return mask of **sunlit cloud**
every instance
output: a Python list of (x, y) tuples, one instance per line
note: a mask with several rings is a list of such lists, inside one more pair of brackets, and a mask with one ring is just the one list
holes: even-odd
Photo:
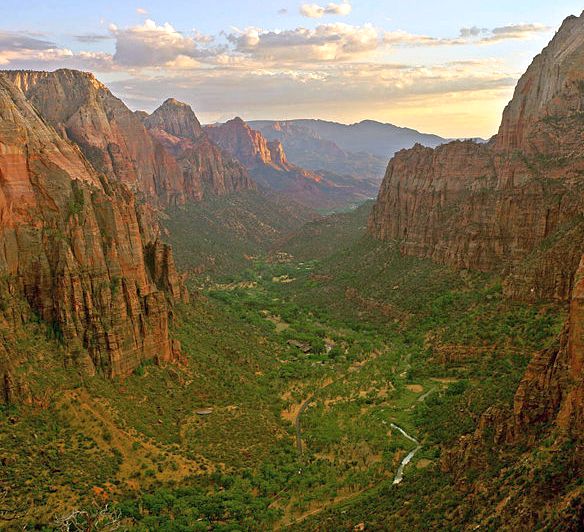
[(317, 4), (302, 4), (300, 7), (300, 14), (309, 18), (320, 18), (326, 15), (332, 15), (345, 16), (349, 15), (352, 10), (351, 4), (347, 1), (343, 1), (342, 3), (328, 3), (325, 7)]
[[(472, 55), (472, 48), (540, 37), (551, 31), (549, 27), (535, 23), (519, 23), (489, 28), (477, 25), (464, 27), (452, 36), (423, 35), (397, 29), (392, 31), (374, 24), (320, 23), (282, 29), (257, 27), (233, 28), (211, 35), (194, 28), (182, 31), (172, 24), (145, 18), (135, 25), (121, 27), (111, 24), (106, 32), (71, 35), (66, 47), (53, 36), (22, 32), (0, 31), (0, 67), (48, 70), (64, 67), (93, 71), (103, 76), (116, 93), (133, 107), (151, 110), (167, 97), (175, 97), (193, 104), (210, 121), (229, 114), (244, 114), (249, 118), (314, 116), (349, 121), (369, 116), (390, 119), (392, 115), (405, 116), (406, 110), (423, 122), (423, 109), (442, 99), (448, 102), (448, 113), (433, 112), (433, 119), (440, 128), (439, 115), (449, 122), (441, 127), (465, 127), (463, 117), (468, 120), (468, 111), (456, 115), (456, 106), (471, 100), (479, 111), (481, 99), (494, 108), (508, 97), (520, 73), (505, 61), (482, 58), (464, 61), (445, 60), (457, 58), (454, 53), (431, 53), (431, 48), (466, 46), (465, 56)], [(347, 2), (304, 5), (318, 8), (316, 18), (327, 15), (341, 15), (352, 6)], [(413, 52), (399, 49), (419, 48), (425, 51), (412, 60)], [(481, 130), (496, 126), (484, 120)], [(104, 42), (104, 51), (94, 51)], [(87, 44), (91, 51), (78, 50)]]
[(249, 28), (243, 31), (229, 35), (228, 39), (234, 46), (236, 51), (269, 61), (279, 60), (290, 61), (331, 61), (346, 60), (377, 49), (380, 43), (378, 32), (372, 25), (354, 26), (342, 23), (318, 25), (315, 29), (300, 28), (282, 31), (263, 31), (257, 28)]
[(217, 52), (198, 47), (200, 43), (209, 44), (213, 39), (198, 33), (191, 36), (185, 35), (178, 31), (169, 23), (159, 25), (151, 19), (146, 19), (142, 25), (122, 29), (114, 25), (110, 25), (110, 33), (116, 38), (116, 50), (113, 58), (116, 64), (132, 68), (165, 66), (173, 64), (186, 58), (196, 61)]
[(476, 45), (493, 44), (498, 42), (510, 40), (527, 39), (542, 33), (549, 32), (551, 28), (542, 24), (516, 24), (491, 29), (474, 26), (461, 28), (458, 37), (450, 38), (439, 38), (426, 35), (415, 34), (400, 30), (385, 32), (383, 39), (385, 44), (397, 46), (443, 46), (466, 45)]

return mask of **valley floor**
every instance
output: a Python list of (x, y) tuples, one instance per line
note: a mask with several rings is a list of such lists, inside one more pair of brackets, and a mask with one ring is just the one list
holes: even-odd
[[(258, 530), (281, 529), (333, 530), (386, 529), (459, 528), (479, 524), (501, 527), (495, 507), (478, 515), (441, 467), (441, 451), (474, 429), (481, 414), (492, 405), (508, 406), (531, 355), (554, 342), (564, 317), (563, 309), (549, 304), (526, 305), (504, 301), (497, 277), (452, 271), (421, 260), (403, 257), (393, 248), (362, 237), (362, 211), (306, 225), (294, 240), (278, 244), (279, 253), (255, 250), (234, 273), (191, 275), (192, 303), (175, 307), (174, 336), (182, 342), (183, 364), (166, 366), (144, 365), (128, 379), (107, 381), (62, 367), (57, 341), (47, 338), (41, 325), (25, 339), (36, 352), (45, 351), (50, 372), (27, 368), (35, 383), (35, 397), (46, 398), (31, 405), (9, 407), (0, 413), (0, 448), (2, 452), (0, 519), (10, 526), (51, 526), (78, 508), (86, 512), (79, 519), (93, 520), (100, 510), (104, 530), (112, 520), (135, 530)], [(492, 454), (483, 468), (466, 472), (470, 481), (486, 483), (501, 472), (516, 474), (510, 465), (517, 454), (510, 452)], [(542, 450), (540, 474), (557, 472), (556, 454)], [(420, 448), (403, 468), (403, 481), (394, 484), (400, 464), (413, 449)], [(504, 484), (498, 502), (515, 496), (512, 486)], [(319, 240), (339, 242), (323, 256)]]

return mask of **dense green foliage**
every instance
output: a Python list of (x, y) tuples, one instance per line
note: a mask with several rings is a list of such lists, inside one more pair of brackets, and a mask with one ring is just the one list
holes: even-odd
[[(190, 207), (173, 213), (167, 223), (181, 268), (199, 270), (200, 264), (217, 266), (191, 278), (191, 287), (197, 287), (190, 304), (174, 306), (173, 334), (182, 344), (183, 363), (164, 367), (144, 363), (128, 379), (111, 381), (84, 376), (57, 366), (37, 377), (38, 386), (50, 388), (58, 399), (40, 413), (33, 407), (17, 406), (0, 416), (0, 428), (15, 426), (0, 435), (1, 446), (11, 450), (7, 471), (16, 488), (14, 502), (21, 505), (34, 477), (46, 480), (35, 488), (34, 501), (51, 509), (24, 519), (28, 525), (50, 524), (51, 518), (75, 506), (89, 505), (95, 488), (104, 489), (126, 527), (141, 530), (264, 530), (288, 524), (307, 529), (343, 530), (365, 521), (372, 529), (443, 528), (450, 518), (462, 523), (476, 507), (460, 504), (461, 494), (439, 467), (441, 453), (463, 435), (473, 432), (481, 414), (491, 407), (508, 408), (530, 356), (555, 340), (564, 314), (553, 305), (528, 305), (504, 301), (497, 277), (450, 270), (427, 261), (401, 256), (395, 247), (362, 237), (368, 206), (307, 225), (295, 236), (276, 245), (277, 237), (256, 236), (247, 219), (244, 230), (229, 232), (214, 210), (223, 209), (224, 221), (241, 207), (253, 213), (261, 199), (249, 197), (241, 202), (220, 200), (214, 205)], [(543, 479), (570, 470), (571, 464), (551, 452), (534, 465)], [(405, 470), (404, 481), (397, 487), (391, 484), (400, 461), (415, 445), (392, 426), (397, 425), (421, 442), (421, 449)], [(468, 471), (469, 477), (488, 479), (510, 463), (509, 455), (492, 450), (485, 470)], [(62, 507), (50, 507), (52, 491), (76, 497)], [(40, 463), (18, 457), (18, 448), (32, 448), (31, 456), (45, 456)], [(297, 449), (295, 420), (300, 416), (302, 454)], [(508, 475), (517, 483), (522, 473), (514, 471)], [(71, 465), (59, 471), (59, 460)], [(282, 235), (284, 219), (276, 232)], [(529, 489), (541, 489), (535, 481)]]

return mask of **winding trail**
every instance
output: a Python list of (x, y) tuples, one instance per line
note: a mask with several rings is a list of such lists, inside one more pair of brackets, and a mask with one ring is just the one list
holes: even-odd
[(303, 452), (302, 436), (301, 425), (301, 416), (302, 414), (308, 406), (310, 402), (315, 396), (311, 395), (303, 402), (301, 406), (295, 419), (296, 439), (296, 445), (299, 452), (301, 455)]
[(412, 460), (414, 456), (421, 448), (421, 444), (414, 438), (405, 432), (402, 428), (398, 426), (391, 422), (390, 426), (394, 429), (398, 431), (406, 438), (416, 444), (416, 447), (406, 455), (406, 456), (401, 462), (398, 468), (395, 476), (393, 482), (394, 485), (399, 484), (403, 479), (403, 474), (405, 466)]

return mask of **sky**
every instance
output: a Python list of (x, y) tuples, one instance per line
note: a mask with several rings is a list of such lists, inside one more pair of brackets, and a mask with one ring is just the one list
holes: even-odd
[(565, 17), (580, 14), (584, 6), (579, 2), (564, 0), (409, 0), (338, 0), (330, 1), (255, 0), (3, 0), (0, 24), (0, 69), (41, 69), (74, 68), (91, 71), (131, 108), (152, 111), (169, 96), (189, 103), (202, 122), (223, 121), (238, 115), (247, 120), (266, 119), (322, 118), (350, 124), (369, 118), (448, 137), (488, 137), (496, 133), (502, 110), (512, 95), (515, 83), (534, 57), (549, 42)]

